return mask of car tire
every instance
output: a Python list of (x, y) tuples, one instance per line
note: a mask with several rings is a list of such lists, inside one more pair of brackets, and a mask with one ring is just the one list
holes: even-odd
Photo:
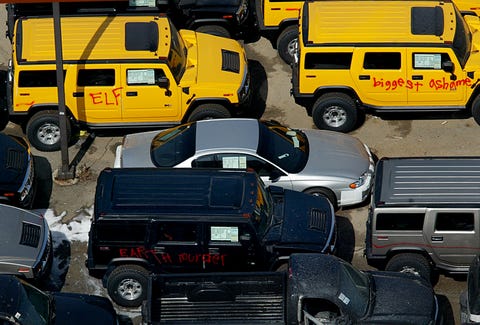
[(312, 112), (313, 121), (317, 128), (322, 129), (336, 131), (345, 133), (353, 130), (357, 122), (358, 112), (354, 100), (348, 95), (341, 93), (329, 93), (321, 96), (315, 103)]
[[(60, 125), (57, 111), (41, 111), (32, 116), (27, 124), (26, 131), (27, 138), (32, 145), (38, 150), (47, 152), (60, 150)], [(69, 121), (67, 118), (67, 137), (68, 143), (70, 142), (71, 132), (71, 126)]]
[(230, 118), (231, 116), (230, 112), (223, 106), (219, 104), (203, 104), (196, 107), (190, 116), (189, 116), (188, 120), (189, 122), (208, 119)]
[(230, 33), (225, 27), (217, 25), (206, 25), (196, 28), (197, 33), (198, 32), (199, 32), (226, 38), (231, 38), (231, 34)]
[(432, 274), (433, 272), (432, 267), (429, 262), (425, 257), (420, 254), (414, 253), (404, 253), (393, 256), (389, 261), (386, 266), (385, 270), (406, 273), (410, 273), (423, 278), (430, 282), (432, 281)]
[(474, 119), (476, 123), (480, 125), (480, 95), (477, 95), (477, 96), (473, 102), (472, 104), (471, 111), (472, 116)]
[(137, 307), (141, 305), (142, 301), (146, 299), (149, 273), (145, 268), (137, 265), (124, 265), (115, 268), (108, 277), (107, 282), (107, 291), (112, 300), (117, 304), (124, 307)]
[(297, 50), (298, 52), (298, 26), (294, 25), (295, 26), (290, 26), (284, 29), (281, 33), (277, 39), (277, 49), (278, 53), (282, 60), (288, 64), (294, 63), (294, 55)]
[(338, 205), (337, 200), (335, 194), (329, 189), (316, 187), (318, 188), (310, 188), (303, 191), (304, 193), (315, 196), (319, 196), (322, 195), (326, 197), (334, 207), (335, 211), (338, 209)]

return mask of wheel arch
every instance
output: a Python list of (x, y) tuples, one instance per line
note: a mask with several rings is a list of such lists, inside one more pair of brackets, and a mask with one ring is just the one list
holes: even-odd
[(314, 104), (321, 96), (330, 93), (334, 93), (334, 92), (346, 94), (352, 98), (356, 104), (357, 108), (362, 108), (362, 103), (357, 93), (352, 87), (348, 86), (329, 86), (327, 87), (319, 87), (313, 92), (313, 96), (311, 96), (307, 99), (304, 99), (305, 102), (304, 105), (306, 107), (308, 115), (311, 116)]
[(417, 254), (421, 255), (426, 258), (433, 268), (435, 268), (435, 264), (432, 259), (428, 252), (423, 248), (419, 247), (410, 247), (406, 248), (404, 247), (402, 248), (393, 248), (388, 251), (386, 255), (387, 257), (385, 260), (385, 265), (394, 257), (400, 254)]
[[(23, 120), (21, 124), (22, 128), (25, 129), (28, 122), (33, 116), (39, 112), (44, 111), (59, 111), (59, 107), (58, 104), (51, 103), (53, 104), (43, 104), (33, 105), (29, 108), (28, 113)], [(67, 107), (65, 107), (66, 112), (66, 116), (73, 122), (76, 124), (77, 123), (77, 119), (73, 114), (71, 110)]]
[(232, 107), (233, 106), (228, 99), (216, 98), (204, 98), (193, 101), (188, 108), (182, 119), (182, 123), (186, 123), (188, 120), (193, 111), (199, 106), (205, 104), (219, 104), (223, 106), (224, 106), (233, 116), (235, 112), (233, 112)]
[(144, 268), (151, 273), (152, 269), (151, 265), (146, 259), (138, 258), (115, 258), (117, 259), (112, 259), (109, 263), (106, 269), (106, 271), (102, 279), (103, 286), (106, 287), (107, 282), (108, 278), (115, 268), (121, 266), (134, 265), (139, 266)]

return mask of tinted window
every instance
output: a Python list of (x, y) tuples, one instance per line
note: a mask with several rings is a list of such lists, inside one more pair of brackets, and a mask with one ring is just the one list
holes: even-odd
[(474, 231), (474, 213), (466, 213), (444, 212), (440, 212), (442, 213), (437, 213), (437, 217), (435, 226), (435, 230), (442, 231)]
[[(19, 74), (19, 78), (18, 87), (56, 87), (57, 85), (56, 74), (56, 70), (43, 70), (39, 71), (21, 71)], [(65, 77), (65, 70), (64, 75)]]
[(78, 71), (78, 76), (77, 85), (81, 87), (88, 86), (113, 86), (115, 83), (115, 69), (83, 69)]
[(350, 69), (352, 57), (352, 53), (307, 53), (305, 57), (305, 69)]
[(169, 222), (165, 223), (161, 223), (157, 225), (157, 236), (159, 242), (196, 242), (197, 234), (197, 228), (196, 224), (179, 223)]
[(146, 224), (136, 224), (126, 223), (121, 225), (115, 224), (97, 224), (97, 231), (99, 242), (144, 242), (146, 233)]
[(308, 142), (306, 136), (299, 130), (295, 130), (273, 123), (266, 122), (264, 123), (259, 123), (259, 138), (258, 155), (264, 158), (288, 172), (291, 173), (297, 173), (303, 170), (308, 159)]
[(126, 50), (133, 51), (156, 51), (158, 47), (159, 33), (158, 29), (158, 25), (154, 22), (143, 23), (141, 22), (130, 22), (125, 24), (125, 46)]
[(172, 167), (192, 156), (195, 152), (195, 144), (196, 124), (191, 124), (181, 125), (177, 127), (160, 132), (152, 141), (151, 148), (151, 159), (155, 166), (160, 167)]
[(423, 229), (423, 225), (425, 216), (423, 213), (381, 213), (377, 215), (376, 228), (378, 230), (417, 230), (421, 231)]
[(432, 35), (441, 36), (444, 31), (444, 18), (443, 9), (439, 6), (434, 7), (413, 7), (411, 10), (411, 30), (412, 34), (417, 35)]
[(401, 54), (394, 52), (373, 52), (369, 53), (365, 53), (364, 61), (363, 65), (364, 69), (378, 69), (397, 70), (401, 68)]

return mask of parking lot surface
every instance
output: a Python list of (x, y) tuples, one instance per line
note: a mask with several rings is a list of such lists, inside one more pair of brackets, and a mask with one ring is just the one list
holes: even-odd
[[(403, 116), (377, 116), (367, 115), (364, 123), (350, 134), (357, 137), (369, 146), (378, 157), (425, 156), (480, 156), (480, 128), (472, 118), (460, 116), (426, 116), (407, 114)], [(102, 169), (113, 166), (115, 149), (121, 142), (121, 134), (109, 135), (84, 133), (76, 144), (70, 147), (69, 160), (75, 162), (76, 179), (74, 184), (54, 182), (52, 176), (61, 166), (60, 152), (46, 153), (32, 150), (37, 157), (37, 170), (39, 178), (39, 194), (34, 207), (40, 211), (52, 211), (57, 216), (61, 216), (61, 222), (71, 229), (79, 215), (87, 216), (91, 213), (97, 176)], [(264, 119), (273, 119), (294, 128), (314, 128), (313, 122), (302, 107), (296, 105), (290, 94), (291, 69), (278, 56), (268, 41), (263, 39), (246, 47), (255, 77), (253, 85), (257, 90), (254, 106), (258, 114)], [(65, 237), (56, 247), (56, 260), (62, 282), (61, 289), (65, 291), (107, 295), (99, 280), (89, 277), (85, 264), (87, 243), (83, 241), (69, 240)], [(368, 208), (366, 204), (359, 207), (345, 209), (338, 212), (344, 232), (339, 238), (352, 247), (352, 264), (361, 269), (369, 269), (363, 256), (365, 230)], [(453, 315), (459, 324), (459, 294), (466, 286), (465, 280), (442, 276), (434, 289), (437, 293), (446, 297), (451, 304)], [(118, 308), (126, 323), (131, 322), (136, 323), (140, 322), (139, 309), (133, 310)], [(0, 49), (1, 63), (6, 64), (10, 54), (9, 43), (6, 38), (1, 41)], [(5, 133), (22, 134), (21, 128), (10, 123), (6, 128)], [(2, 6), (2, 18), (6, 14)], [(63, 238), (58, 233), (56, 238)]]

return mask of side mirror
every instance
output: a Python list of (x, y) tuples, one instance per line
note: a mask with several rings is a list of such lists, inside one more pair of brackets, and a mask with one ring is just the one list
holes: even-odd
[(454, 73), (454, 65), (452, 61), (446, 61), (442, 63), (442, 69), (446, 72), (451, 74), (450, 79), (452, 80), (456, 80), (457, 78), (457, 77)]
[(169, 79), (164, 77), (163, 77), (159, 79), (158, 78), (157, 84), (160, 88), (164, 88), (168, 89), (169, 87)]
[(273, 170), (269, 176), (269, 180), (273, 182), (275, 182), (279, 180), (279, 179), (282, 175), (279, 171), (275, 170)]
[(452, 61), (446, 61), (442, 63), (442, 68), (445, 72), (452, 73), (454, 72), (454, 65)]

